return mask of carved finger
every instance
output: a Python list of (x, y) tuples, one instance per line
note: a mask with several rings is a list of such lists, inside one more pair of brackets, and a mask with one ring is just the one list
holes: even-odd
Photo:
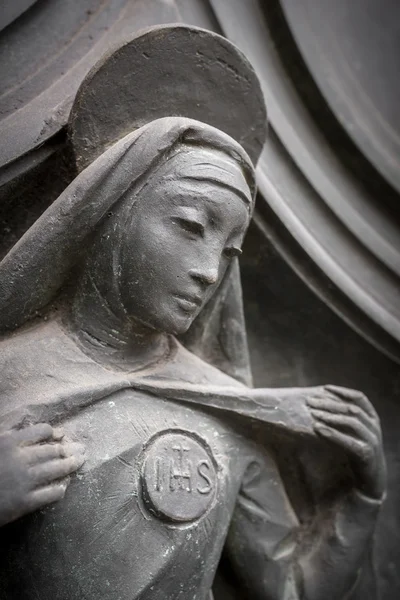
[(367, 462), (370, 451), (368, 444), (356, 439), (350, 435), (341, 432), (327, 425), (320, 423), (315, 423), (314, 428), (317, 434), (341, 447), (346, 452), (356, 458), (361, 462), (365, 464)]
[(62, 478), (76, 471), (80, 467), (81, 467), (84, 461), (84, 457), (80, 455), (78, 456), (73, 456), (66, 458), (53, 460), (46, 463), (42, 463), (36, 466), (31, 468), (30, 472), (36, 485), (42, 485)]
[(37, 510), (47, 505), (60, 500), (64, 497), (66, 490), (68, 486), (68, 481), (66, 481), (35, 490), (31, 492), (28, 499), (29, 503), (29, 507), (31, 511)]
[(350, 403), (339, 400), (335, 400), (323, 398), (311, 398), (306, 402), (312, 411), (316, 410), (320, 410), (339, 415), (349, 415), (354, 417), (364, 424), (367, 428), (379, 437), (381, 436), (379, 420), (372, 418), (359, 407)]
[(47, 443), (49, 444), (32, 445), (23, 447), (21, 450), (26, 456), (27, 463), (31, 465), (59, 458), (66, 458), (72, 456), (76, 456), (83, 455), (85, 451), (84, 446), (78, 443), (66, 443), (62, 444), (58, 443)]
[(61, 458), (65, 458), (66, 454), (65, 453), (64, 446), (61, 444), (56, 444), (44, 444), (27, 446), (21, 450), (26, 455), (28, 464), (33, 465), (37, 463), (43, 462), (54, 459)]
[(325, 410), (337, 414), (348, 414), (348, 404), (338, 400), (331, 397), (328, 398), (323, 396), (318, 396), (314, 397), (307, 398), (307, 405), (312, 409), (316, 409)]
[(41, 423), (29, 426), (28, 426), (20, 430), (16, 433), (16, 437), (19, 442), (23, 445), (35, 444), (36, 443), (46, 441), (53, 437), (53, 428), (48, 424), (44, 423)]
[(65, 434), (64, 430), (60, 427), (56, 427), (54, 428), (53, 429), (53, 438), (55, 441), (59, 441), (62, 440)]
[(368, 414), (372, 418), (377, 419), (377, 414), (374, 408), (371, 403), (363, 393), (359, 391), (332, 385), (328, 385), (324, 387), (328, 391), (338, 396), (347, 402), (353, 402)]
[(317, 419), (325, 424), (331, 426), (335, 429), (347, 430), (348, 434), (350, 435), (354, 434), (360, 441), (365, 442), (372, 446), (376, 446), (378, 442), (377, 436), (363, 423), (353, 416), (345, 415), (336, 415), (329, 412), (318, 410), (312, 410), (312, 415)]

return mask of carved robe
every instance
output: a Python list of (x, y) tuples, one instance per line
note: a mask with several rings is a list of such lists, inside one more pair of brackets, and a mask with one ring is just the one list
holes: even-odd
[[(1, 545), (3, 553), (0, 570), (0, 596), (6, 600), (48, 600), (102, 599), (143, 600), (208, 599), (223, 549), (248, 597), (263, 598), (260, 589), (269, 590), (270, 598), (301, 598), (301, 578), (295, 565), (300, 526), (288, 499), (272, 455), (255, 444), (237, 428), (200, 407), (167, 399), (163, 390), (173, 389), (175, 379), (185, 373), (187, 385), (218, 385), (241, 390), (243, 386), (189, 352), (171, 337), (169, 355), (159, 364), (139, 373), (126, 373), (107, 369), (86, 356), (55, 319), (44, 326), (34, 326), (2, 343), (1, 410), (3, 414), (12, 406), (13, 410), (3, 424), (11, 425), (14, 419), (61, 423), (70, 439), (83, 441), (87, 449), (87, 460), (80, 472), (73, 478), (63, 501), (3, 528)], [(377, 506), (354, 493), (345, 500), (343, 512), (339, 511), (334, 520), (336, 543), (345, 545), (358, 526), (369, 519)], [(140, 389), (144, 382), (155, 383), (152, 394), (135, 388), (135, 379)], [(359, 519), (359, 523), (349, 521), (347, 504), (352, 504), (351, 514)]]

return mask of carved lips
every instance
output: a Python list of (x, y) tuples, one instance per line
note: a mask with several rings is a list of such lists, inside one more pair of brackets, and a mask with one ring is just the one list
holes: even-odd
[(180, 307), (186, 312), (195, 312), (198, 308), (202, 306), (203, 300), (202, 296), (196, 295), (191, 295), (175, 294), (174, 296), (177, 300)]

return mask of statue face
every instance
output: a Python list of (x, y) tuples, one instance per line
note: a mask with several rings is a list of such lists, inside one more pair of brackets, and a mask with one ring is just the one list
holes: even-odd
[[(249, 221), (249, 206), (231, 184), (228, 188), (217, 181), (197, 180), (180, 177), (161, 179), (145, 191), (133, 207), (129, 226), (125, 225), (120, 254), (120, 292), (125, 309), (130, 316), (153, 329), (181, 335), (186, 331), (209, 299), (220, 282), (232, 258), (240, 254), (243, 240)], [(230, 182), (234, 176), (243, 178), (238, 184), (239, 189), (244, 190), (244, 179), (237, 168), (234, 174), (230, 173)]]

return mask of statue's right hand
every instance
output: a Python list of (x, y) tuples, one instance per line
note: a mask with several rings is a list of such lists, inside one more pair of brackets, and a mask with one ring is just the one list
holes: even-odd
[(68, 476), (79, 468), (84, 462), (84, 449), (82, 444), (63, 442), (63, 432), (58, 429), (53, 429), (49, 424), (42, 423), (31, 425), (19, 430), (10, 430), (0, 434), (0, 526), (63, 498), (69, 481)]

